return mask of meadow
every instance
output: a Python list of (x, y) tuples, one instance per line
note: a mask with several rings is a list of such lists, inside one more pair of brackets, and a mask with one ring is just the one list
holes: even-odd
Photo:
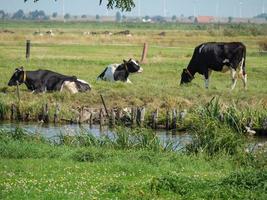
[[(26, 70), (48, 69), (69, 75), (74, 75), (89, 82), (93, 88), (91, 92), (73, 95), (59, 93), (39, 94), (31, 94), (27, 91), (25, 86), (21, 86), (21, 106), (23, 111), (33, 113), (37, 111), (42, 103), (46, 102), (52, 105), (60, 102), (63, 115), (71, 114), (70, 108), (75, 108), (80, 106), (97, 107), (101, 106), (100, 93), (104, 96), (109, 107), (145, 106), (149, 109), (160, 108), (175, 108), (187, 109), (208, 102), (214, 96), (219, 96), (225, 104), (236, 102), (243, 107), (253, 107), (260, 109), (267, 106), (266, 89), (267, 81), (265, 68), (267, 60), (267, 55), (259, 55), (259, 42), (265, 41), (267, 29), (266, 25), (255, 25), (251, 24), (237, 25), (193, 25), (169, 23), (164, 24), (112, 23), (98, 23), (24, 22), (0, 22), (1, 30), (11, 30), (14, 34), (1, 32), (0, 37), (0, 78), (1, 104), (9, 106), (17, 101), (15, 88), (7, 87), (7, 83), (16, 67), (24, 66)], [(210, 88), (205, 91), (203, 76), (197, 75), (193, 83), (185, 87), (179, 87), (180, 76), (182, 69), (186, 67), (192, 55), (195, 46), (206, 41), (241, 41), (247, 46), (247, 58), (248, 90), (244, 91), (240, 80), (238, 81), (236, 89), (230, 93), (230, 73), (212, 73)], [(133, 58), (140, 61), (144, 42), (147, 42), (149, 47), (147, 61), (143, 66), (145, 72), (129, 77), (133, 84), (113, 83), (96, 81), (96, 78), (109, 63), (121, 63), (123, 59)], [(130, 37), (123, 35), (107, 35), (103, 34), (91, 35), (83, 35), (84, 32), (98, 32), (109, 31), (113, 33), (128, 29), (131, 33)], [(25, 44), (27, 39), (31, 39), (31, 57), (28, 63), (25, 58)], [(37, 30), (43, 33), (51, 29), (56, 34), (52, 37), (47, 35), (41, 36), (32, 34)], [(160, 32), (165, 32), (165, 36), (159, 36)]]
[[(262, 199), (266, 199), (266, 163), (267, 159), (266, 152), (262, 151), (244, 153), (242, 137), (229, 138), (235, 134), (222, 134), (222, 129), (213, 141), (224, 140), (216, 151), (202, 147), (198, 153), (189, 148), (182, 152), (174, 151), (170, 148), (162, 148), (157, 138), (152, 132), (145, 129), (134, 130), (120, 129), (115, 140), (111, 141), (107, 138), (96, 138), (89, 133), (77, 136), (62, 136), (56, 144), (48, 142), (38, 134), (29, 135), (19, 128), (14, 131), (0, 131), (0, 199), (7, 199), (130, 199)], [(131, 137), (135, 137), (139, 140), (133, 143)], [(207, 152), (214, 152), (212, 156)], [(197, 144), (201, 141), (197, 141), (192, 144)], [(227, 152), (229, 146), (231, 151)]]
[[(17, 104), (16, 88), (7, 87), (7, 83), (16, 67), (23, 65), (27, 70), (48, 69), (69, 75), (74, 75), (89, 82), (93, 88), (90, 92), (73, 95), (62, 93), (31, 94), (24, 85), (20, 85), (20, 108), (22, 112), (28, 112), (34, 115), (39, 113), (44, 103), (48, 103), (52, 108), (58, 102), (61, 108), (60, 115), (66, 118), (74, 116), (73, 110), (83, 106), (98, 108), (102, 106), (100, 94), (104, 96), (108, 108), (117, 107), (145, 106), (149, 111), (158, 108), (164, 112), (169, 108), (188, 109), (188, 114), (183, 125), (192, 136), (192, 142), (182, 152), (178, 152), (168, 146), (163, 147), (152, 130), (144, 129), (132, 129), (118, 128), (114, 142), (105, 137), (99, 139), (89, 134), (74, 136), (62, 136), (57, 144), (49, 142), (37, 134), (30, 136), (21, 129), (6, 131), (0, 130), (0, 199), (209, 199), (266, 199), (267, 189), (266, 175), (267, 165), (266, 148), (255, 150), (247, 147), (255, 139), (243, 134), (243, 127), (251, 117), (255, 127), (261, 127), (267, 113), (267, 86), (266, 73), (267, 54), (259, 54), (259, 43), (266, 42), (267, 26), (248, 24), (234, 25), (230, 24), (224, 25), (217, 24), (207, 25), (164, 23), (160, 24), (116, 23), (9, 22), (0, 21), (0, 119), (8, 119), (10, 115), (10, 107), (12, 103)], [(195, 46), (206, 41), (241, 41), (247, 46), (248, 91), (243, 89), (242, 83), (239, 79), (235, 90), (230, 91), (230, 73), (212, 73), (210, 89), (206, 90), (202, 76), (197, 75), (192, 84), (183, 87), (179, 85), (181, 70), (186, 67), (192, 55)], [(144, 73), (129, 76), (133, 84), (115, 83), (96, 81), (96, 78), (109, 63), (121, 63), (122, 60), (131, 58), (140, 59), (144, 42), (148, 42), (149, 48), (146, 63), (142, 64)], [(129, 29), (131, 36), (98, 34), (94, 35), (84, 35), (83, 32), (98, 32), (109, 31), (113, 33)], [(28, 63), (25, 58), (25, 44), (28, 39), (32, 40), (31, 57)], [(55, 32), (54, 36), (32, 34), (37, 31), (44, 33), (51, 29)]]

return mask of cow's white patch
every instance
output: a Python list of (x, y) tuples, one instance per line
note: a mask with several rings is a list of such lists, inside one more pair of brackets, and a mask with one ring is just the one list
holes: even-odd
[(87, 84), (88, 84), (91, 89), (93, 87), (87, 82), (83, 80), (79, 79), (76, 80), (82, 83)]
[(89, 83), (85, 81), (80, 79), (76, 79), (80, 82), (86, 84), (87, 84)]
[(139, 65), (135, 60), (131, 59), (131, 63), (132, 61), (135, 65), (139, 66)]
[(199, 53), (201, 53), (203, 48), (205, 47), (204, 43), (199, 49)]
[(225, 63), (229, 63), (231, 61), (228, 59), (224, 59), (223, 61), (224, 65)]
[(143, 68), (141, 66), (140, 69), (139, 68), (138, 73), (142, 73), (143, 72)]
[(61, 87), (61, 90), (59, 91), (64, 91), (64, 90), (68, 91), (73, 94), (78, 93), (78, 90), (75, 82), (71, 81), (64, 81), (64, 82)]
[(119, 65), (120, 64), (111, 64), (107, 66), (107, 69), (103, 77), (103, 80), (110, 81), (115, 81), (114, 78), (114, 73), (116, 69)]

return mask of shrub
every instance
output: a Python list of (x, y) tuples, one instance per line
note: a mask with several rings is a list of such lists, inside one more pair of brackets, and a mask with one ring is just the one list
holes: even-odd
[(222, 185), (246, 189), (253, 190), (260, 189), (266, 192), (267, 192), (267, 171), (265, 170), (258, 171), (256, 170), (251, 170), (247, 171), (242, 171), (234, 172), (227, 177), (222, 180), (221, 183)]
[(263, 51), (267, 51), (267, 40), (265, 40), (267, 39), (263, 40), (258, 43), (259, 47), (260, 50)]
[(88, 149), (90, 150), (86, 149), (81, 149), (77, 151), (72, 155), (73, 160), (81, 162), (91, 162), (100, 161), (104, 159), (105, 158), (105, 154), (104, 154), (100, 152), (95, 151)]

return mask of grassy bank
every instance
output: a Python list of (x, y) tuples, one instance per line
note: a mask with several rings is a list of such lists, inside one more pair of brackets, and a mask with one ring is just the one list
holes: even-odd
[[(251, 154), (244, 153), (241, 145), (236, 145), (237, 151), (233, 154), (222, 149), (211, 156), (204, 151), (196, 152), (189, 149), (184, 153), (162, 148), (153, 136), (147, 137), (147, 131), (143, 130), (131, 132), (123, 130), (117, 135), (118, 139), (112, 142), (104, 138), (100, 139), (95, 138), (91, 135), (68, 137), (56, 144), (49, 143), (38, 135), (30, 136), (20, 130), (11, 132), (0, 131), (0, 177), (0, 195), (1, 199), (116, 199), (196, 199), (266, 199), (266, 169), (266, 157), (260, 153)], [(147, 138), (141, 142), (129, 143), (131, 137), (138, 133), (139, 138)], [(219, 147), (224, 147), (229, 141), (223, 140)], [(212, 140), (215, 144), (218, 135)]]
[[(253, 108), (257, 110), (265, 109), (267, 104), (266, 87), (267, 83), (265, 66), (267, 61), (266, 55), (260, 55), (258, 43), (264, 40), (266, 32), (260, 32), (266, 29), (265, 25), (212, 25), (206, 26), (175, 24), (127, 24), (99, 23), (62, 23), (58, 22), (46, 23), (22, 22), (0, 22), (0, 30), (8, 29), (15, 33), (0, 33), (0, 104), (9, 108), (11, 104), (17, 102), (15, 88), (7, 88), (7, 83), (16, 67), (24, 65), (27, 70), (48, 69), (69, 75), (74, 75), (89, 82), (93, 87), (92, 92), (74, 95), (55, 93), (34, 95), (28, 92), (25, 87), (21, 85), (21, 109), (23, 113), (28, 112), (35, 115), (40, 111), (43, 103), (49, 103), (51, 108), (57, 103), (61, 104), (61, 115), (69, 117), (74, 115), (71, 108), (75, 109), (80, 106), (97, 107), (101, 106), (100, 93), (104, 95), (108, 107), (145, 106), (151, 109), (159, 108), (164, 110), (168, 108), (174, 108), (189, 109), (198, 105), (208, 102), (212, 96), (221, 96), (222, 101), (227, 105), (233, 102), (237, 103), (240, 108)], [(197, 75), (192, 84), (187, 87), (179, 87), (181, 69), (187, 66), (193, 52), (194, 47), (200, 43), (208, 41), (242, 41), (247, 47), (247, 57), (248, 91), (244, 91), (239, 80), (235, 91), (229, 92), (230, 84), (230, 73), (212, 73), (210, 89), (205, 91), (202, 76)], [(134, 58), (138, 60), (141, 56), (143, 42), (148, 42), (149, 46), (147, 61), (143, 66), (144, 73), (130, 76), (132, 84), (97, 82), (96, 78), (109, 63), (120, 63), (123, 59)], [(83, 35), (84, 31), (92, 31), (101, 32), (107, 30), (113, 32), (129, 29), (132, 35), (131, 37), (114, 35)], [(25, 62), (25, 39), (31, 39), (32, 45), (30, 63)], [(55, 32), (55, 36), (51, 37), (46, 35), (42, 36), (32, 34), (39, 30), (43, 33), (51, 28)], [(164, 37), (158, 34), (163, 31), (167, 34)], [(256, 29), (254, 33), (248, 30)], [(230, 34), (226, 30), (231, 29)]]

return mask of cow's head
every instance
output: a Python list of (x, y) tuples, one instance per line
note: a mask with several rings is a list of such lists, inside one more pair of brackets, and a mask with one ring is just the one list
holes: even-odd
[(192, 75), (188, 70), (189, 69), (183, 69), (183, 71), (181, 75), (181, 79), (180, 84), (183, 84), (188, 83), (192, 81), (194, 77)]
[(25, 74), (23, 66), (19, 67), (21, 68), (16, 68), (14, 73), (8, 83), (8, 86), (13, 86), (17, 85), (18, 82), (19, 86), (21, 84), (24, 82), (24, 74)]
[(144, 70), (143, 69), (139, 64), (138, 62), (132, 59), (131, 59), (128, 61), (123, 60), (124, 63), (127, 67), (128, 72), (130, 73), (134, 73), (136, 72), (140, 73)]

